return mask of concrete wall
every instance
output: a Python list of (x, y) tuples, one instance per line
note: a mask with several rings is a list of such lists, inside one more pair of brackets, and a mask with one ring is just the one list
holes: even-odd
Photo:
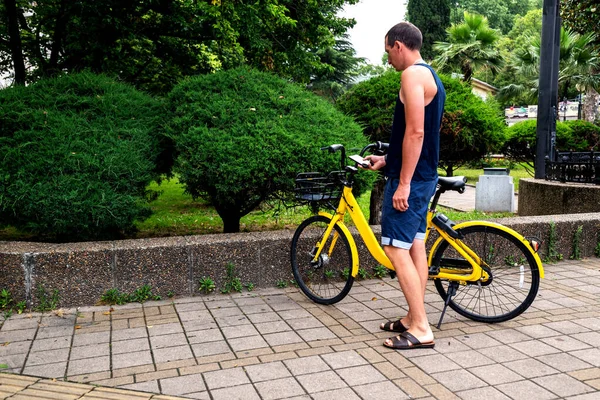
[(518, 215), (523, 216), (546, 215), (600, 212), (600, 185), (576, 183), (564, 183), (539, 179), (528, 178), (520, 180), (519, 185)]
[[(164, 297), (171, 291), (177, 296), (189, 296), (198, 295), (198, 280), (204, 276), (210, 277), (216, 282), (217, 290), (222, 286), (226, 276), (226, 265), (231, 262), (235, 267), (235, 273), (244, 283), (250, 282), (259, 287), (274, 287), (279, 280), (290, 280), (292, 276), (289, 257), (289, 249), (293, 231), (282, 231), (194, 236), (102, 242), (91, 242), (60, 244), (9, 242), (0, 242), (0, 287), (10, 290), (15, 301), (27, 300), (30, 305), (39, 305), (37, 289), (40, 285), (48, 292), (58, 289), (60, 296), (60, 307), (91, 305), (96, 304), (107, 290), (113, 288), (129, 293), (145, 284), (151, 285), (155, 292)], [(583, 227), (581, 251), (583, 257), (593, 257), (600, 229), (600, 213), (508, 218), (497, 221), (513, 228), (526, 236), (533, 235), (544, 241), (541, 253), (546, 253), (551, 221), (555, 221), (558, 240), (555, 247), (567, 258), (572, 254), (573, 234), (579, 226)], [(361, 267), (371, 269), (376, 265), (360, 238), (354, 233), (359, 249)], [(376, 236), (380, 233), (379, 226), (374, 226)]]

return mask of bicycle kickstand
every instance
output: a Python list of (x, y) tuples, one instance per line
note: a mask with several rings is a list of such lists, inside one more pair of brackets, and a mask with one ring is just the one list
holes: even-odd
[(450, 282), (449, 283), (446, 300), (445, 301), (444, 307), (441, 314), (439, 321), (437, 325), (437, 329), (440, 329), (442, 321), (444, 317), (447, 308), (451, 300), (452, 296), (454, 296), (458, 287), (458, 282), (454, 281)]

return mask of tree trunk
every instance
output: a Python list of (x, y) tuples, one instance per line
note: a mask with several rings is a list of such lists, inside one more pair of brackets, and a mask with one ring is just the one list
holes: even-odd
[(586, 93), (585, 103), (583, 104), (582, 117), (585, 121), (594, 122), (598, 114), (598, 109), (597, 105), (598, 103), (598, 99), (600, 96), (598, 92), (591, 88), (589, 88)]
[(20, 85), (24, 85), (26, 80), (26, 73), (24, 60), (23, 56), (22, 45), (18, 20), (18, 12), (16, 4), (16, 0), (4, 0), (4, 4), (6, 11), (6, 15), (9, 37), (9, 44), (13, 61), (14, 75), (14, 82)]
[(449, 165), (444, 168), (444, 169), (446, 173), (446, 177), (453, 177), (453, 164), (449, 164)]
[(375, 183), (371, 192), (370, 201), (370, 210), (369, 225), (381, 225), (381, 215), (385, 182), (381, 174)]
[(240, 230), (240, 218), (234, 215), (231, 214), (226, 216), (221, 216), (224, 226), (223, 233), (238, 233)]

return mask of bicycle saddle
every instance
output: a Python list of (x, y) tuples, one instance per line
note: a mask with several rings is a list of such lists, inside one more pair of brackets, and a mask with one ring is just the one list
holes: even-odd
[(465, 189), (465, 185), (467, 180), (467, 178), (463, 176), (457, 176), (453, 177), (438, 177), (438, 184), (442, 191), (446, 191), (450, 190), (460, 192), (458, 193), (463, 193)]

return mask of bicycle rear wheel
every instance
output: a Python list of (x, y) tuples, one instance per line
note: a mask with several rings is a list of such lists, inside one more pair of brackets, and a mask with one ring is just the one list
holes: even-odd
[[(464, 236), (463, 243), (478, 255), (483, 261), (483, 268), (491, 275), (491, 280), (484, 282), (469, 282), (465, 285), (458, 285), (456, 293), (451, 299), (449, 306), (459, 314), (476, 321), (485, 322), (500, 322), (512, 319), (526, 310), (531, 304), (535, 298), (539, 287), (539, 271), (533, 255), (519, 239), (504, 231), (497, 228), (479, 225), (456, 229)], [(466, 268), (465, 273), (469, 273), (471, 267), (466, 261), (447, 241), (443, 241), (436, 250), (432, 262), (433, 266), (439, 266), (442, 270)], [(434, 278), (434, 283), (439, 294), (445, 301), (447, 297), (449, 281)]]
[[(312, 216), (299, 225), (293, 237), (291, 247), (291, 261), (294, 278), (305, 295), (315, 302), (322, 304), (333, 304), (343, 299), (348, 293), (352, 286), (354, 279), (351, 275), (352, 263), (352, 254), (349, 241), (340, 227), (336, 225), (329, 236), (325, 238), (323, 236), (331, 220), (323, 216)], [(313, 261), (317, 243), (325, 240), (325, 245), (317, 260)]]

